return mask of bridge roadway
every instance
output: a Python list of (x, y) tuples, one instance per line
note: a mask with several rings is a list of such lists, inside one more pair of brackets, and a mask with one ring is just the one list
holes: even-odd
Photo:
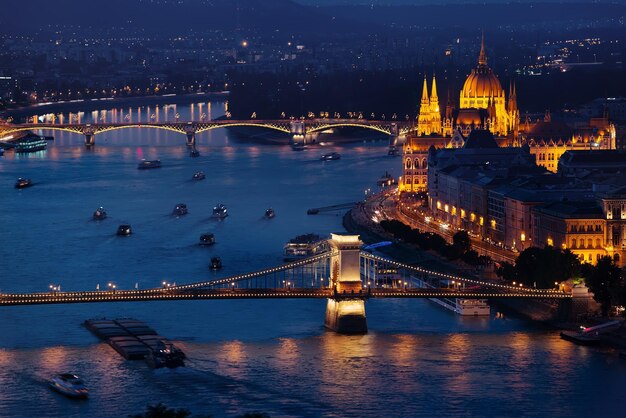
[(191, 136), (206, 131), (222, 127), (249, 126), (276, 130), (289, 134), (303, 134), (318, 132), (337, 127), (358, 127), (374, 130), (389, 135), (399, 135), (406, 134), (412, 127), (407, 121), (384, 120), (315, 118), (302, 120), (279, 119), (271, 120), (252, 119), (244, 120), (227, 119), (204, 121), (170, 122), (172, 121), (156, 122), (95, 123), (58, 123), (54, 122), (17, 124), (6, 124), (0, 125), (0, 131), (3, 135), (30, 130), (57, 130), (81, 134), (92, 137), (97, 134), (120, 129), (133, 128), (150, 128), (167, 130)]
[(381, 288), (365, 289), (361, 292), (355, 293), (334, 293), (330, 288), (308, 288), (298, 289), (294, 288), (268, 289), (263, 288), (201, 289), (185, 290), (181, 289), (159, 288), (158, 289), (138, 290), (95, 291), (30, 293), (16, 294), (0, 294), (0, 306), (34, 305), (53, 304), (88, 303), (131, 302), (177, 300), (230, 299), (270, 299), (315, 298), (333, 298), (337, 300), (352, 299), (387, 298), (455, 298), (478, 299), (510, 298), (557, 299), (571, 299), (571, 294), (548, 290), (544, 291), (536, 291), (522, 290), (515, 292), (509, 292), (494, 290), (456, 290), (441, 288), (437, 289), (401, 288)]

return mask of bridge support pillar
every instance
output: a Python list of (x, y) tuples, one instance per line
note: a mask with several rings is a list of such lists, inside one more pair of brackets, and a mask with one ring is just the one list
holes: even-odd
[(186, 145), (191, 147), (195, 146), (196, 139), (195, 136), (195, 131), (190, 131), (186, 133), (187, 138), (186, 141)]
[(331, 286), (334, 290), (335, 296), (327, 301), (325, 320), (325, 327), (342, 334), (367, 334), (367, 324), (365, 312), (365, 301), (361, 296), (363, 292), (360, 270), (360, 250), (362, 243), (357, 235), (344, 235), (332, 234), (329, 243), (334, 254), (331, 259)]
[(86, 147), (91, 147), (95, 145), (95, 135), (92, 133), (85, 133), (85, 142), (84, 142)]
[(304, 121), (298, 120), (294, 120), (290, 122), (290, 132), (292, 136), (291, 141), (291, 145), (301, 146), (307, 143), (305, 138), (306, 134), (306, 130)]

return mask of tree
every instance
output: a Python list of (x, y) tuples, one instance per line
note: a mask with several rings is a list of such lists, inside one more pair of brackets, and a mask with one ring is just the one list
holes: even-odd
[(502, 278), (508, 281), (513, 281), (517, 280), (517, 272), (515, 267), (513, 264), (506, 262), (502, 262), (496, 270), (497, 276)]
[(563, 250), (549, 246), (544, 248), (530, 247), (522, 252), (517, 259), (515, 265), (515, 269), (518, 280), (528, 286), (536, 286), (540, 288), (549, 288), (553, 287), (555, 281), (562, 281), (579, 275), (581, 267), (579, 259), (572, 252), (567, 249)]
[(603, 316), (608, 316), (611, 308), (615, 305), (619, 304), (624, 293), (624, 285), (621, 276), (621, 271), (610, 256), (605, 256), (598, 261), (590, 276), (586, 281), (589, 288), (594, 294), (594, 298), (601, 306)]
[(452, 239), (453, 241), (453, 245), (460, 256), (471, 250), (471, 240), (469, 234), (465, 231), (459, 231), (454, 234)]

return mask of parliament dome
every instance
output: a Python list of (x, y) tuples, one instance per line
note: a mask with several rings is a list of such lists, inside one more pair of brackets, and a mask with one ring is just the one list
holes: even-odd
[(471, 71), (464, 84), (461, 96), (469, 98), (487, 98), (504, 97), (504, 92), (497, 77), (488, 66), (484, 44), (484, 39), (483, 39), (477, 67)]
[(495, 97), (504, 97), (504, 92), (498, 79), (489, 67), (480, 65), (475, 69), (471, 73), (467, 78), (464, 84), (462, 93), (464, 97), (490, 98)]

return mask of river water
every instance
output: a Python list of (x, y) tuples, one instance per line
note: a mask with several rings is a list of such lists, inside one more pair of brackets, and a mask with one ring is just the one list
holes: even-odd
[[(425, 300), (373, 300), (366, 304), (370, 334), (363, 336), (342, 336), (323, 330), (324, 300), (241, 300), (237, 301), (189, 301), (14, 307), (0, 310), (0, 416), (124, 416), (142, 412), (147, 404), (159, 402), (222, 418), (257, 410), (276, 416), (380, 417), (385, 416), (589, 416), (595, 414), (620, 415), (626, 406), (626, 363), (614, 352), (575, 346), (560, 339), (558, 333), (517, 318), (495, 316), (495, 308), (491, 318), (460, 318)], [(222, 129), (197, 135), (199, 158), (190, 159), (183, 135), (161, 130), (119, 130), (96, 136), (97, 147), (87, 151), (80, 136), (56, 131), (47, 151), (22, 156), (6, 153), (0, 160), (0, 291), (45, 291), (52, 283), (66, 290), (94, 289), (112, 281), (120, 288), (155, 287), (164, 280), (179, 283), (199, 281), (281, 264), (283, 243), (296, 235), (311, 232), (323, 235), (343, 231), (340, 214), (305, 215), (308, 208), (360, 200), (386, 170), (398, 176), (401, 161), (386, 155), (386, 142), (374, 141), (313, 147), (298, 153), (287, 147), (239, 140)], [(187, 368), (151, 371), (143, 362), (128, 362), (80, 325), (91, 317), (133, 317), (141, 319), (181, 347), (189, 357)], [(46, 382), (54, 373), (71, 371), (82, 375), (92, 392), (88, 401), (71, 401), (47, 389)], [(224, 102), (159, 110), (159, 117), (200, 118), (210, 108), (210, 118), (224, 114)], [(212, 207), (221, 202), (227, 205), (231, 216), (220, 222), (210, 219)], [(135, 167), (140, 159), (162, 159), (162, 169), (141, 171)], [(207, 249), (196, 246), (200, 233), (215, 232), (217, 244)], [(23, 191), (12, 188), (16, 177), (30, 177), (36, 185)], [(175, 203), (186, 202), (190, 214), (179, 219), (170, 215)], [(116, 227), (129, 222), (135, 231), (132, 237), (115, 237)], [(91, 221), (91, 213), (102, 204), (110, 216), (102, 222)], [(222, 257), (224, 269), (214, 274), (207, 267), (212, 256)], [(340, 151), (342, 160), (321, 162), (320, 153)], [(82, 121), (102, 120), (102, 112), (81, 114)], [(277, 217), (271, 220), (261, 219), (266, 207), (274, 207)], [(192, 174), (200, 169), (208, 175), (205, 181), (191, 181)], [(139, 118), (128, 110), (120, 109), (115, 118)], [(144, 108), (142, 118), (152, 118), (156, 110)]]

